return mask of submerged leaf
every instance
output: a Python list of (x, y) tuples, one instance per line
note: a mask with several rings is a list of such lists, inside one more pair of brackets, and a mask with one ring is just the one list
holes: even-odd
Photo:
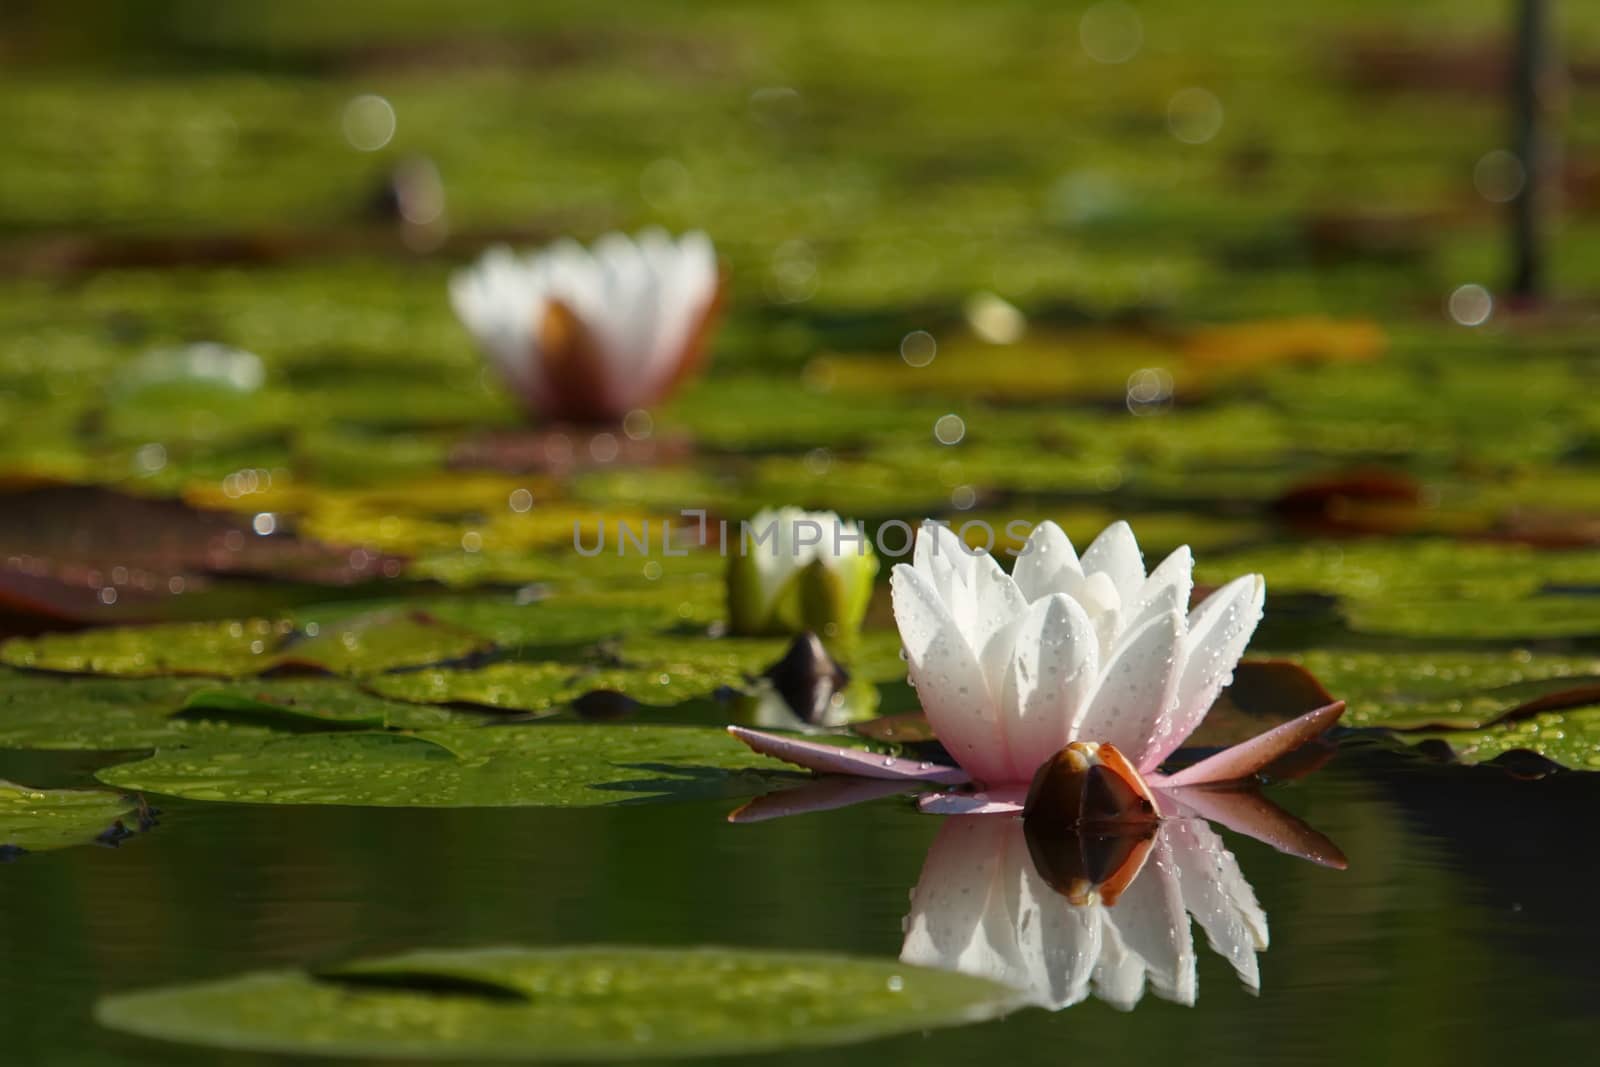
[(111, 996), (100, 1001), (95, 1015), (103, 1025), (142, 1036), (209, 1047), (298, 1054), (416, 1059), (520, 1061), (704, 1056), (834, 1045), (989, 1019), (1014, 1006), (1015, 993), (987, 980), (878, 959), (718, 948), (668, 949), (601, 947), (542, 949), (499, 947), (452, 951), (428, 951), (348, 964), (317, 973), (279, 971)]

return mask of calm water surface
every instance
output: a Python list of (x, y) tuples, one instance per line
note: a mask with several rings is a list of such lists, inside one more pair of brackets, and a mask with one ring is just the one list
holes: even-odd
[[(29, 856), (0, 868), (0, 990), (5, 1064), (305, 1064), (313, 1061), (185, 1049), (104, 1032), (91, 1021), (91, 1004), (103, 993), (429, 946), (614, 943), (802, 948), (892, 957), (900, 952), (902, 919), (939, 822), (893, 797), (850, 809), (753, 825), (727, 824), (733, 801), (573, 810), (402, 810), (167, 804), (158, 829), (115, 850), (89, 847)], [(1593, 775), (1519, 781), (1497, 771), (1439, 768), (1357, 741), (1316, 776), (1271, 790), (1275, 800), (1332, 837), (1350, 857), (1349, 871), (1324, 870), (1224, 832), (1271, 921), (1271, 947), (1260, 957), (1262, 989), (1252, 996), (1196, 929), (1200, 999), (1190, 1008), (1147, 996), (1127, 1013), (1093, 999), (1056, 1013), (1028, 1008), (998, 1022), (847, 1047), (750, 1058), (788, 1064), (1065, 1064), (1090, 1055), (1100, 1062), (1295, 1063), (1501, 1063), (1537, 1055), (1584, 1062), (1594, 1050), (1600, 986), (1600, 928), (1591, 920), (1596, 870), (1594, 831), (1575, 816), (1599, 800)], [(84, 758), (6, 754), (0, 775), (65, 785), (87, 770)]]

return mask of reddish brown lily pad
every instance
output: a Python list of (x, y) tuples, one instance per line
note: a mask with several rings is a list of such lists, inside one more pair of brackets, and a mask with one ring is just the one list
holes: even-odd
[(320, 586), (349, 586), (399, 575), (401, 559), (356, 547), (329, 544), (295, 535), (274, 515), (259, 520), (195, 508), (175, 500), (147, 498), (99, 487), (43, 486), (0, 494), (0, 615), (11, 616), (15, 629), (31, 619), (35, 628), (62, 623), (147, 621), (173, 617), (175, 598), (206, 590), (217, 577), (268, 578)]

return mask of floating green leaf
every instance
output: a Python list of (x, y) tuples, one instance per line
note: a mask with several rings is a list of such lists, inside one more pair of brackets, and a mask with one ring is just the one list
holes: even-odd
[[(342, 680), (325, 678), (243, 680), (196, 690), (185, 699), (180, 712), (183, 720), (260, 726), (275, 732), (313, 732), (324, 729), (359, 728), (416, 729), (481, 722), (481, 715), (384, 699)], [(409, 677), (414, 671), (393, 677)]]
[(38, 790), (0, 779), (0, 858), (22, 852), (38, 852), (64, 848), (101, 840), (116, 843), (139, 828), (140, 806), (137, 800), (122, 794), (101, 790)]
[(320, 972), (278, 971), (107, 997), (96, 1008), (102, 1025), (147, 1037), (209, 1047), (310, 1055), (449, 1060), (541, 1061), (704, 1056), (835, 1045), (989, 1019), (1015, 1005), (1015, 993), (987, 980), (880, 959), (712, 948), (668, 949), (601, 947), (546, 949), (500, 947), (453, 951), (429, 951), (358, 962)]
[[(1199, 580), (1215, 582), (1251, 570), (1265, 575), (1270, 592), (1316, 592), (1343, 597), (1369, 606), (1377, 614), (1402, 601), (1451, 601), (1482, 598), (1503, 603), (1532, 594), (1544, 585), (1600, 587), (1600, 551), (1540, 552), (1525, 546), (1429, 539), (1413, 541), (1310, 542), (1199, 560)], [(1502, 626), (1501, 633), (1517, 634), (1515, 626)]]
[(531, 713), (549, 711), (589, 690), (580, 680), (581, 671), (558, 661), (507, 661), (473, 669), (431, 669), (398, 673), (370, 679), (366, 684), (374, 693), (397, 700), (428, 704), (460, 704)]
[(1392, 599), (1350, 601), (1341, 609), (1352, 629), (1365, 633), (1453, 640), (1495, 641), (1587, 636), (1600, 632), (1600, 595), (1538, 595), (1512, 600), (1489, 597), (1465, 597), (1447, 600), (1425, 599), (1414, 600)]
[(308, 625), (303, 634), (285, 645), (273, 665), (280, 668), (319, 670), (342, 675), (370, 675), (392, 670), (463, 659), (489, 650), (493, 645), (486, 638), (461, 628), (446, 624), (421, 611), (380, 611), (317, 626), (315, 634)]
[(174, 674), (236, 677), (257, 673), (273, 666), (275, 649), (289, 631), (288, 624), (255, 619), (213, 623), (187, 623), (105, 628), (74, 633), (48, 634), (33, 638), (15, 638), (0, 645), (0, 661), (12, 666), (51, 671), (145, 677)]
[(77, 678), (0, 669), (0, 747), (19, 749), (117, 750), (190, 744), (216, 737), (265, 737), (284, 732), (382, 727), (418, 728), (481, 721), (481, 716), (461, 711), (389, 701), (334, 678), (223, 680), (188, 678)]
[(719, 729), (682, 726), (523, 724), (429, 730), (417, 733), (341, 732), (231, 741), (225, 739), (161, 751), (144, 760), (103, 769), (97, 777), (113, 786), (192, 799), (233, 802), (421, 807), (582, 806), (710, 796), (740, 796), (762, 791), (779, 770), (775, 764), (746, 751)]
[(1554, 762), (1576, 770), (1600, 771), (1600, 703), (1592, 706), (1543, 713), (1479, 730), (1429, 731), (1402, 735), (1407, 742), (1437, 741), (1448, 745), (1458, 759), (1468, 763), (1478, 763), (1513, 751), (1531, 751)]
[(1345, 725), (1410, 728), (1432, 723), (1471, 726), (1484, 725), (1529, 700), (1600, 680), (1600, 656), (1536, 655), (1526, 650), (1397, 652), (1354, 650), (1314, 650), (1289, 657), (1306, 667), (1335, 697), (1347, 701)]
[(345, 612), (324, 623), (312, 617), (298, 630), (290, 621), (246, 620), (119, 627), (14, 639), (0, 646), (0, 660), (12, 666), (61, 672), (143, 677), (174, 674), (237, 677), (277, 670), (306, 671), (362, 675), (461, 659), (491, 649), (492, 640), (421, 611), (392, 610)]

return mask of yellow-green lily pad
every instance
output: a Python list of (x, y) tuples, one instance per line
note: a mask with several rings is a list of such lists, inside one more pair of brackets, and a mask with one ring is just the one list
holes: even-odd
[(318, 972), (283, 970), (110, 996), (99, 1002), (95, 1015), (102, 1025), (146, 1037), (213, 1048), (307, 1055), (464, 1061), (618, 1060), (702, 1056), (836, 1045), (990, 1019), (1016, 1005), (1016, 993), (987, 979), (902, 964), (896, 960), (744, 949), (591, 947), (548, 949), (494, 947), (452, 951), (429, 951), (351, 963)]

